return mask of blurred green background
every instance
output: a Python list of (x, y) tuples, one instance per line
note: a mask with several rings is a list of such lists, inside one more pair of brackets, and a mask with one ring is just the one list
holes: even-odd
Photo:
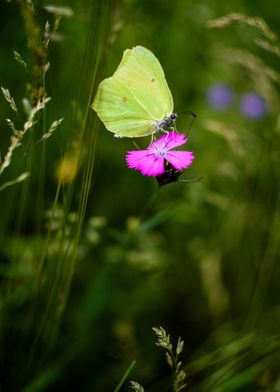
[[(162, 349), (156, 347), (152, 327), (163, 326), (174, 343), (180, 335), (185, 343), (181, 358), (190, 391), (280, 391), (279, 290), (279, 232), (279, 82), (280, 46), (278, 38), (270, 34), (270, 29), (277, 33), (280, 20), (279, 3), (275, 0), (259, 1), (177, 0), (104, 0), (58, 1), (50, 7), (47, 1), (18, 1), (1, 1), (1, 40), (0, 85), (9, 90), (18, 107), (16, 114), (2, 96), (0, 108), (0, 147), (2, 163), (9, 148), (12, 131), (7, 125), (6, 118), (11, 119), (19, 131), (27, 119), (22, 104), (23, 97), (36, 104), (33, 92), (39, 91), (33, 64), (42, 69), (49, 63), (40, 91), (51, 98), (13, 154), (10, 164), (0, 176), (1, 223), (0, 228), (0, 309), (0, 391), (6, 391), (130, 391), (129, 380), (137, 380), (148, 391), (172, 391), (172, 377)], [(139, 44), (151, 49), (162, 65), (178, 112), (190, 110), (198, 116), (191, 129), (187, 149), (195, 153), (195, 162), (180, 178), (190, 180), (203, 176), (202, 180), (192, 183), (175, 183), (159, 188), (156, 181), (126, 167), (124, 154), (135, 147), (130, 139), (116, 139), (104, 127), (89, 106), (101, 80), (113, 73), (120, 61), (123, 50)], [(228, 17), (224, 28), (209, 28), (209, 21), (233, 13), (243, 14), (243, 23), (233, 23), (236, 18)], [(44, 47), (34, 37), (38, 34), (44, 42), (45, 22), (50, 22), (49, 45)], [(188, 115), (180, 115), (177, 124), (179, 131), (187, 131), (190, 123)], [(41, 140), (56, 119), (65, 119), (49, 138)], [(27, 179), (11, 186), (5, 186), (25, 172), (31, 173)], [(136, 364), (118, 389), (117, 385), (134, 359)], [(244, 102), (249, 92), (258, 102), (247, 108)], [(14, 59), (13, 50), (19, 53), (27, 68)], [(136, 142), (144, 148), (150, 141), (146, 138)], [(257, 17), (264, 19), (269, 27), (259, 21)]]

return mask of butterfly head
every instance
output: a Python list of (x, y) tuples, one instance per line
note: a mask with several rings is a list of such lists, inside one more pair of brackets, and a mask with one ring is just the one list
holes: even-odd
[(161, 121), (157, 122), (157, 131), (164, 131), (172, 129), (174, 129), (174, 126), (177, 118), (177, 114), (175, 113), (171, 113), (171, 115), (166, 117)]

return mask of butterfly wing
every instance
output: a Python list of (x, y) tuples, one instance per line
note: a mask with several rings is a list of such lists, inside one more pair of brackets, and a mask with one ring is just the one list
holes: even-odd
[(108, 130), (120, 136), (133, 137), (145, 136), (153, 132), (155, 128), (155, 124), (152, 117), (137, 101), (124, 83), (112, 76), (102, 81), (98, 88), (92, 107), (96, 112), (105, 125)]
[(156, 128), (157, 121), (161, 121), (172, 113), (173, 109), (173, 99), (165, 78), (162, 68), (159, 62), (152, 52), (142, 46), (138, 46), (124, 51), (121, 62), (112, 77), (105, 79), (99, 86), (92, 106), (99, 116), (108, 130), (121, 136), (132, 137), (144, 136), (152, 133)]

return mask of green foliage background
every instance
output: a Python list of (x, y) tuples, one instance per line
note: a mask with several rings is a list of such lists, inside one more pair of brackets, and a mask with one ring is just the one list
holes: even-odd
[[(7, 391), (118, 391), (117, 385), (134, 359), (136, 364), (120, 388), (124, 391), (130, 389), (128, 380), (136, 379), (149, 391), (171, 391), (172, 378), (162, 350), (156, 347), (152, 326), (163, 326), (175, 341), (180, 335), (185, 343), (182, 359), (190, 391), (279, 391), (279, 280), (280, 276), (279, 251), (279, 41), (267, 38), (260, 29), (242, 22), (217, 29), (207, 28), (208, 21), (232, 13), (263, 18), (276, 34), (280, 19), (279, 6), (277, 0), (237, 0), (233, 2), (177, 0), (83, 0), (78, 2), (60, 1), (55, 5), (72, 10), (71, 16), (58, 17), (46, 11), (47, 1), (34, 1), (36, 26), (40, 26), (42, 36), (47, 19), (53, 31), (55, 20), (60, 26), (50, 37), (48, 60), (50, 64), (44, 83), (46, 94), (52, 98), (38, 117), (37, 122), (14, 153), (10, 164), (0, 177), (0, 186), (15, 179), (23, 172), (30, 172), (28, 179), (1, 190), (0, 261), (0, 332), (0, 391)], [(198, 117), (191, 129), (188, 149), (195, 152), (196, 161), (182, 176), (186, 179), (204, 178), (196, 183), (176, 183), (158, 189), (155, 181), (127, 168), (124, 159), (126, 151), (135, 147), (129, 139), (116, 139), (105, 129), (89, 106), (100, 81), (113, 73), (121, 58), (123, 50), (139, 44), (148, 47), (160, 60), (173, 95), (176, 111), (192, 110)], [(31, 2), (19, 0), (1, 3), (1, 40), (0, 85), (9, 90), (19, 109), (18, 117), (2, 97), (0, 108), (0, 146), (2, 162), (9, 147), (11, 132), (4, 119), (11, 118), (17, 127), (21, 127), (26, 118), (20, 102), (34, 86), (33, 66), (36, 59), (27, 44), (34, 31), (28, 31), (21, 10)], [(240, 113), (238, 96), (249, 91), (261, 93), (269, 104), (270, 110), (265, 118), (257, 121), (248, 120)], [(210, 84), (228, 82), (236, 92), (234, 104), (227, 111), (219, 112), (208, 106), (205, 95)], [(59, 164), (66, 157), (70, 174), (62, 183), (55, 174)], [(54, 120), (65, 118), (49, 139), (38, 143)], [(261, 47), (256, 40), (264, 39), (278, 49), (278, 55)], [(27, 62), (29, 76), (13, 56), (13, 49)], [(189, 123), (188, 116), (178, 118), (178, 130), (187, 130)], [(138, 143), (144, 147), (150, 141), (146, 139)]]

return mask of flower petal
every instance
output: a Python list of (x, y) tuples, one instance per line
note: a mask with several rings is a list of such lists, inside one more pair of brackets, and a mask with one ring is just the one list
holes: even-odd
[(186, 151), (168, 151), (165, 156), (165, 159), (177, 170), (181, 170), (186, 168), (191, 165), (191, 164), (194, 159), (194, 155), (192, 152)]
[(162, 157), (157, 157), (153, 155), (149, 155), (142, 164), (140, 169), (142, 174), (144, 175), (151, 176), (156, 176), (161, 174), (164, 173), (164, 158)]
[(162, 134), (161, 138), (154, 142), (152, 142), (148, 148), (148, 150), (154, 151), (163, 150), (169, 150), (184, 144), (188, 141), (184, 134), (172, 131), (167, 133)]
[(141, 164), (146, 158), (150, 153), (146, 150), (137, 150), (133, 151), (128, 151), (126, 155), (126, 161), (129, 168), (134, 168), (132, 169), (140, 170)]
[(162, 140), (165, 136), (166, 149), (171, 149), (177, 147), (186, 143), (187, 141), (187, 139), (185, 135), (181, 133), (178, 133), (174, 131), (167, 133), (167, 135), (162, 135)]
[(164, 158), (156, 156), (148, 150), (138, 150), (134, 151), (129, 151), (126, 156), (126, 162), (129, 167), (141, 171), (142, 175), (152, 176), (156, 176), (160, 174), (164, 173)]

